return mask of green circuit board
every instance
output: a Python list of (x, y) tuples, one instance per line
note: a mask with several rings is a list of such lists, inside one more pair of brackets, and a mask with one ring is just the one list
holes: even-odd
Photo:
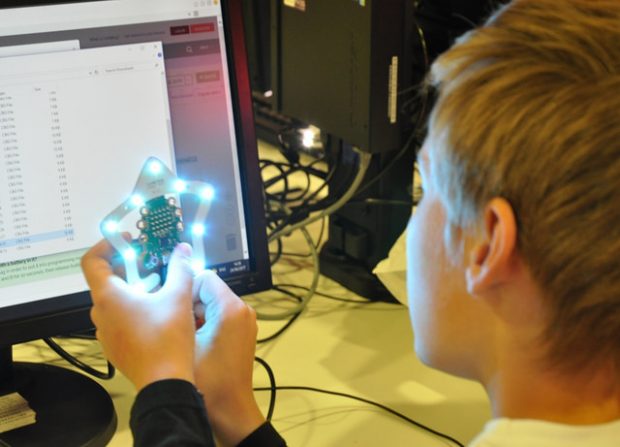
[(141, 231), (138, 240), (141, 246), (141, 250), (144, 267), (150, 270), (166, 267), (174, 248), (181, 240), (181, 235), (184, 229), (181, 210), (174, 197), (159, 196), (146, 202), (140, 210), (141, 218), (137, 223), (137, 228)]

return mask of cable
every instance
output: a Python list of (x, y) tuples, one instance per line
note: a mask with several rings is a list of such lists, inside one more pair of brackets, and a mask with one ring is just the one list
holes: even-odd
[(281, 239), (279, 239), (275, 241), (277, 245), (276, 252), (274, 253), (270, 252), (270, 256), (274, 256), (270, 258), (270, 263), (272, 267), (280, 260), (283, 254), (283, 246)]
[(384, 206), (400, 206), (413, 207), (417, 205), (417, 203), (413, 201), (399, 200), (386, 199), (372, 198), (367, 198), (360, 200), (353, 200), (349, 202), (349, 205), (357, 204), (358, 205)]
[(66, 351), (51, 338), (44, 338), (43, 341), (55, 352), (62, 358), (74, 366), (88, 374), (89, 374), (99, 379), (106, 380), (112, 379), (115, 375), (115, 367), (109, 362), (107, 362), (108, 372), (104, 373), (95, 369), (79, 360)]
[[(266, 160), (261, 161), (262, 169), (273, 167), (281, 172), (277, 175), (263, 180), (266, 209), (266, 217), (270, 234), (274, 234), (290, 224), (300, 221), (307, 217), (314, 207), (325, 199), (320, 199), (313, 203), (312, 202), (330, 183), (338, 167), (338, 163), (330, 163), (331, 168), (327, 172), (313, 167), (318, 163), (326, 161), (327, 155), (307, 165), (294, 165)], [(297, 175), (302, 173), (306, 176), (306, 188), (291, 188), (288, 176)], [(323, 184), (311, 192), (311, 177), (317, 177), (323, 180)], [(280, 182), (284, 183), (282, 189), (274, 192), (272, 186)], [(286, 213), (281, 211), (281, 205), (286, 205), (290, 212)], [(274, 209), (273, 202), (278, 202), (278, 208)], [(272, 262), (280, 258), (276, 255)], [(294, 192), (295, 196), (291, 196)]]
[[(278, 162), (264, 159), (260, 160), (261, 166), (261, 170), (272, 167), (281, 172), (273, 177), (263, 180), (264, 189), (267, 190), (280, 182), (284, 182), (284, 190), (280, 193), (274, 193), (266, 191), (266, 195), (272, 198), (280, 196), (280, 201), (292, 202), (301, 200), (305, 195), (309, 193), (310, 185), (310, 177), (316, 177), (324, 179), (330, 174), (313, 167), (315, 165), (326, 160), (324, 156), (315, 160), (308, 165), (293, 164), (282, 162)], [(288, 177), (301, 171), (306, 177), (306, 185), (299, 197), (286, 197), (292, 192), (298, 192), (302, 188), (290, 188), (288, 185)], [(314, 192), (311, 197), (318, 193)]]
[[(324, 234), (324, 232), (326, 225), (326, 220), (324, 217), (321, 222), (321, 228), (315, 246), (318, 249), (321, 245)], [(307, 257), (309, 256), (304, 256)]]
[[(295, 308), (275, 314), (271, 313), (257, 312), (257, 318), (265, 320), (280, 320), (292, 317), (290, 321), (277, 333), (260, 342), (265, 342), (273, 339), (278, 336), (291, 325), (307, 305), (314, 293), (318, 284), (319, 274), (318, 244), (313, 241), (311, 236), (304, 227), (299, 229), (306, 240), (309, 248), (308, 256), (312, 257), (313, 273), (312, 283), (303, 297), (298, 297), (287, 291), (275, 288), (273, 289), (287, 295), (292, 296), (300, 302)], [(286, 219), (291, 215), (292, 211), (287, 205), (279, 201), (266, 199), (268, 225), (272, 228), (274, 221)], [(283, 250), (282, 245), (282, 239), (276, 239), (277, 249), (276, 253), (272, 253), (271, 264), (274, 265), (281, 258)], [(316, 162), (310, 164), (310, 169)], [(321, 230), (321, 239), (324, 230)], [(271, 163), (267, 161), (265, 164)]]
[(326, 199), (319, 200), (313, 204), (311, 203), (330, 183), (336, 172), (339, 164), (331, 162), (331, 168), (325, 176), (323, 184), (315, 190), (298, 205), (294, 207), (293, 211), (286, 222), (281, 223), (274, 231), (279, 231), (284, 228), (289, 224), (297, 222), (301, 216), (301, 218), (308, 216), (309, 213), (316, 210), (316, 205), (320, 206), (320, 203)]
[(412, 131), (410, 135), (402, 148), (390, 161), (375, 177), (365, 183), (354, 195), (357, 196), (368, 190), (372, 186), (386, 175), (407, 152), (413, 143), (416, 139), (416, 131)]
[[(342, 156), (342, 149), (338, 145), (336, 152), (328, 151), (320, 158), (306, 166), (296, 165), (292, 165), (288, 172), (282, 172), (282, 164), (280, 167), (282, 173), (278, 176), (265, 180), (265, 188), (271, 187), (273, 180), (281, 180), (283, 175), (290, 175), (302, 169), (309, 180), (308, 176), (312, 176), (320, 178), (324, 182), (320, 186), (310, 193), (309, 188), (310, 184), (308, 180), (307, 187), (304, 191), (305, 194), (294, 199), (302, 199), (301, 203), (288, 205), (291, 212), (286, 216), (275, 213), (267, 207), (267, 218), (269, 223), (275, 223), (275, 225), (270, 225), (270, 234), (275, 234), (287, 226), (301, 221), (307, 218), (310, 213), (324, 209), (332, 203), (341, 195), (337, 188), (332, 184), (333, 179), (342, 168), (343, 164), (338, 158)], [(279, 196), (272, 193), (265, 194), (267, 199), (289, 204), (292, 200), (285, 200), (292, 191), (288, 186), (288, 180), (284, 185), (284, 191), (280, 192)], [(330, 168), (327, 172), (315, 169), (314, 165), (320, 162), (326, 162)], [(329, 196), (314, 200), (327, 186), (331, 187)], [(343, 184), (347, 185), (350, 183), (345, 175)], [(339, 179), (343, 176), (338, 176)]]
[[(342, 302), (360, 304), (373, 304), (373, 302), (368, 300), (358, 300), (343, 298), (317, 291), (313, 292), (316, 296), (320, 296), (329, 299)], [(302, 289), (307, 290), (307, 287), (293, 284), (277, 284), (277, 288), (291, 288)]]
[(289, 235), (296, 230), (304, 227), (316, 221), (332, 214), (342, 207), (351, 198), (355, 195), (368, 169), (372, 157), (371, 154), (366, 153), (356, 150), (360, 157), (358, 171), (352, 183), (349, 188), (335, 203), (323, 210), (321, 212), (302, 221), (284, 228), (270, 235), (268, 240), (271, 241)]
[[(317, 247), (305, 227), (314, 221), (325, 218), (339, 209), (346, 204), (349, 199), (354, 196), (356, 191), (364, 178), (369, 166), (372, 157), (369, 153), (364, 153), (357, 151), (359, 158), (359, 165), (354, 179), (346, 192), (335, 202), (331, 205), (315, 215), (295, 224), (286, 227), (278, 231), (273, 232), (269, 237), (269, 241), (278, 240), (285, 236), (289, 235), (296, 230), (300, 230), (309, 246), (312, 258), (313, 272), (313, 278), (312, 283), (305, 296), (301, 298), (299, 305), (292, 309), (282, 312), (273, 314), (256, 311), (257, 318), (264, 320), (277, 320), (286, 319), (302, 312), (310, 301), (317, 287), (320, 273), (319, 268), (319, 260)], [(280, 211), (289, 216), (293, 212), (285, 204), (273, 201), (268, 201), (268, 206), (279, 208)], [(276, 254), (276, 260), (279, 258), (280, 254)], [(277, 250), (280, 252), (280, 243)]]
[[(420, 82), (414, 82), (412, 86), (407, 87), (397, 94), (402, 95), (412, 92), (417, 94), (422, 93), (420, 102), (419, 97), (415, 97), (403, 103), (401, 107), (401, 113), (412, 118), (411, 120), (417, 127), (425, 121), (426, 112), (429, 100), (429, 94), (424, 85), (424, 76), (429, 70), (431, 61), (425, 33), (419, 22), (416, 18), (416, 15), (419, 11), (421, 7), (421, 2), (414, 2), (412, 21), (415, 26), (421, 50), (423, 63), (422, 71), (423, 75)], [(414, 120), (411, 113), (415, 110), (412, 106), (419, 104), (419, 112)]]
[(298, 228), (306, 240), (312, 256), (313, 274), (312, 282), (306, 295), (300, 299), (300, 303), (293, 309), (278, 313), (273, 314), (256, 311), (257, 318), (264, 320), (279, 320), (286, 319), (294, 315), (302, 312), (308, 304), (317, 288), (320, 274), (319, 267), (319, 262), (318, 251), (309, 233), (305, 227)]
[[(269, 253), (278, 259), (282, 257), (288, 257), (307, 258), (311, 256), (311, 253), (295, 253), (282, 251), (282, 243), (280, 238), (275, 242), (278, 242), (278, 251), (275, 253)], [(320, 246), (323, 238), (325, 227), (325, 217), (321, 223), (321, 228), (316, 243), (315, 241), (315, 246), (317, 250)], [(272, 262), (272, 267), (274, 264)]]
[[(333, 203), (341, 194), (338, 189), (333, 187), (332, 180), (344, 165), (335, 159), (340, 157), (343, 149), (339, 148), (335, 153), (330, 150), (321, 161), (325, 161), (330, 167), (328, 171), (318, 171), (312, 167), (316, 162), (302, 168), (306, 170), (311, 169), (310, 174), (314, 176), (319, 177), (323, 180), (323, 184), (308, 195), (299, 204), (293, 205), (288, 205), (290, 212), (284, 217), (275, 215), (276, 219), (280, 218), (270, 234), (276, 234), (289, 225), (297, 223), (307, 218), (311, 212), (321, 210), (328, 206), (323, 203)], [(328, 186), (330, 186), (330, 193), (329, 197), (320, 198), (313, 202), (313, 200)], [(347, 190), (350, 183), (345, 176)], [(285, 192), (281, 195), (287, 194)]]
[[(261, 344), (266, 343), (275, 339), (284, 333), (297, 319), (302, 313), (295, 313), (292, 317), (285, 325), (273, 334), (267, 337), (260, 339), (256, 341), (257, 344)], [(288, 291), (281, 288), (277, 285), (276, 285), (271, 288), (284, 294), (292, 297), (301, 302), (301, 298), (294, 294)], [(309, 289), (305, 287), (302, 288), (309, 290)]]
[[(413, 20), (416, 27), (416, 31), (417, 31), (422, 51), (424, 62), (424, 71), (427, 72), (430, 67), (430, 60), (427, 42), (425, 34), (423, 29), (415, 18), (415, 15)], [(416, 6), (416, 10), (419, 8)]]
[(255, 361), (264, 367), (269, 378), (270, 385), (267, 389), (271, 391), (270, 400), (268, 410), (266, 417), (267, 421), (271, 421), (274, 412), (275, 406), (276, 392), (277, 388), (273, 371), (266, 361), (256, 356), (255, 357)]
[(309, 205), (312, 200), (316, 197), (328, 186), (334, 175), (336, 171), (337, 167), (334, 163), (325, 176), (323, 184), (312, 192), (300, 205), (296, 206), (297, 209), (303, 210)]
[(470, 27), (475, 29), (478, 25), (470, 19), (467, 17), (461, 14), (456, 12), (451, 12), (452, 17), (459, 19), (464, 22)]
[[(359, 161), (357, 172), (351, 184), (345, 193), (337, 200), (332, 204), (315, 215), (271, 233), (268, 238), (269, 241), (279, 240), (283, 237), (289, 235), (296, 230), (300, 230), (308, 244), (312, 258), (313, 272), (313, 278), (312, 283), (305, 296), (301, 298), (299, 305), (292, 309), (282, 312), (274, 314), (266, 313), (257, 311), (257, 318), (264, 320), (279, 320), (288, 318), (303, 311), (314, 294), (316, 290), (320, 273), (319, 270), (319, 261), (317, 248), (310, 235), (305, 227), (316, 220), (322, 219), (330, 215), (345, 205), (348, 200), (353, 196), (364, 178), (369, 166), (372, 156), (367, 153), (362, 153), (357, 150)], [(292, 210), (283, 203), (272, 200), (268, 200), (268, 212), (272, 213), (274, 208), (285, 215), (290, 217)], [(281, 244), (278, 242), (278, 252), (272, 262), (277, 261), (281, 255)]]
[[(304, 386), (276, 386), (274, 390), (280, 390), (284, 391), (291, 390), (296, 390), (309, 391), (348, 398), (374, 406), (383, 410), (415, 426), (455, 444), (459, 447), (465, 447), (463, 444), (454, 438), (446, 434), (440, 432), (412, 419), (405, 415), (377, 402), (357, 396), (345, 393)], [(273, 387), (256, 387), (253, 391), (271, 391)]]
[(66, 334), (55, 336), (55, 338), (66, 339), (94, 340), (96, 340), (95, 329), (79, 332), (74, 332)]

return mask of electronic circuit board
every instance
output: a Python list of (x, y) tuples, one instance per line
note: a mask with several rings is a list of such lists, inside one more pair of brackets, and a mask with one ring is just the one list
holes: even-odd
[(161, 196), (147, 201), (140, 210), (141, 219), (135, 224), (140, 231), (138, 239), (141, 249), (142, 260), (145, 268), (151, 270), (167, 266), (171, 254), (175, 247), (181, 240), (181, 235), (184, 230), (181, 210), (177, 205), (176, 198)]

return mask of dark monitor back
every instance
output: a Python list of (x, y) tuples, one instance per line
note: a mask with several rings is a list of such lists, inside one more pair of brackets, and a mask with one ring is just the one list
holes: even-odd
[(316, 0), (311, 2), (271, 2), (277, 10), (272, 16), (277, 19), (277, 39), (274, 49), (277, 53), (273, 58), (272, 76), (274, 95), (274, 107), (281, 113), (311, 124), (367, 152), (385, 152), (400, 148), (402, 131), (398, 109), (398, 90), (409, 83), (410, 67), (407, 23), (411, 16), (412, 3), (399, 0), (372, 0), (362, 1), (340, 0)]
[(271, 0), (255, 0), (244, 2), (243, 6), (244, 18), (244, 22), (246, 29), (246, 39), (248, 58), (248, 65), (252, 90), (259, 93), (263, 94), (271, 90), (271, 56), (272, 52), (271, 45)]

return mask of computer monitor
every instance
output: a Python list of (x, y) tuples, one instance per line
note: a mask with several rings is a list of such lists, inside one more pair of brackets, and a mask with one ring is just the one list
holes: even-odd
[[(17, 8), (0, 7), (0, 344), (3, 348), (1, 371), (7, 371), (12, 344), (90, 328), (90, 297), (78, 263), (83, 253), (100, 239), (99, 222), (131, 193), (146, 158), (156, 156), (174, 170), (179, 178), (206, 182), (215, 187), (215, 196), (205, 227), (207, 262), (239, 295), (266, 290), (271, 284), (262, 195), (243, 31), (241, 0), (110, 0), (81, 2), (17, 2)], [(192, 221), (197, 205), (189, 198), (181, 202), (184, 220)], [(15, 369), (15, 382), (26, 371)], [(3, 383), (9, 388), (9, 376)]]

